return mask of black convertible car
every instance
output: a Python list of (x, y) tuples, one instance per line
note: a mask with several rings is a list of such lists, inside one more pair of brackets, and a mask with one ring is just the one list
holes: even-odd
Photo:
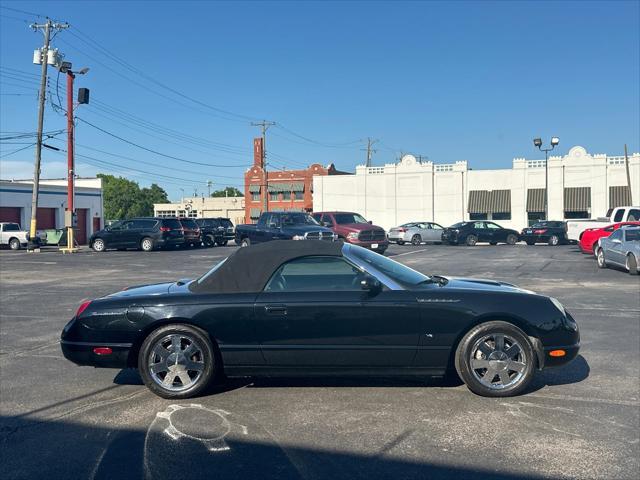
[(474, 393), (487, 396), (507, 396), (521, 393), (531, 381), (535, 370), (565, 364), (575, 358), (579, 349), (579, 334), (576, 322), (557, 300), (496, 281), (428, 276), (364, 248), (339, 242), (277, 241), (239, 249), (197, 280), (132, 287), (96, 300), (84, 302), (62, 332), (61, 345), (65, 357), (80, 365), (121, 368), (137, 366), (147, 387), (164, 398), (189, 398), (202, 392), (216, 375), (238, 376), (351, 375), (383, 376), (396, 375), (440, 376), (454, 370)]

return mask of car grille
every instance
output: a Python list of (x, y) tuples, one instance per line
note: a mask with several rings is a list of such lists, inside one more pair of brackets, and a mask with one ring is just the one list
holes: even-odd
[(386, 239), (386, 235), (384, 230), (364, 230), (359, 233), (358, 239), (362, 241), (381, 241)]
[(334, 238), (334, 234), (331, 232), (324, 232), (316, 231), (314, 232), (308, 232), (305, 234), (305, 238), (309, 240), (325, 240), (332, 241)]

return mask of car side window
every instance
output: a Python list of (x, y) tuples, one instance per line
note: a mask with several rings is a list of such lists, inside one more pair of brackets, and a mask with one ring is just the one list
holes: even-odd
[(485, 227), (485, 226), (484, 222), (474, 222), (473, 228), (476, 229), (484, 229)]
[(612, 240), (622, 240), (623, 234), (623, 229), (619, 229), (617, 230), (609, 236), (609, 239)]
[(434, 223), (432, 223), (431, 226), (432, 229), (437, 230), (444, 230), (444, 226), (443, 228), (441, 225)]
[(500, 229), (501, 227), (494, 223), (488, 222), (486, 222), (486, 228), (493, 229)]
[(305, 257), (293, 260), (284, 264), (276, 271), (267, 284), (264, 290), (268, 292), (299, 292), (322, 291), (338, 291), (361, 290), (360, 281), (365, 278), (365, 274), (341, 258), (333, 257), (313, 256), (315, 257)]
[(613, 219), (614, 222), (618, 222), (622, 221), (624, 213), (625, 213), (624, 209), (621, 209), (617, 211), (614, 218)]
[(640, 219), (640, 210), (636, 209), (631, 209), (627, 218), (627, 221), (639, 221)]
[(334, 225), (333, 220), (330, 215), (326, 215), (326, 214), (322, 216), (322, 222), (328, 227), (333, 227)]
[(317, 214), (313, 214), (312, 217), (319, 223), (321, 222), (322, 214), (315, 213)]
[(122, 222), (116, 230), (128, 230), (133, 228), (133, 221), (124, 221), (126, 222)]

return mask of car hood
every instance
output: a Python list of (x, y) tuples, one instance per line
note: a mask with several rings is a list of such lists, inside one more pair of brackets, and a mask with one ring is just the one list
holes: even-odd
[(149, 296), (180, 293), (188, 293), (190, 292), (187, 287), (191, 280), (185, 279), (174, 282), (169, 282), (145, 285), (132, 286), (118, 292), (113, 293), (107, 296), (111, 298), (117, 297), (116, 298), (140, 296)]
[(332, 230), (325, 227), (312, 225), (303, 225), (289, 225), (282, 227), (282, 229), (291, 232), (303, 233), (310, 232), (324, 232), (333, 233)]
[(472, 290), (491, 291), (504, 292), (523, 293), (534, 294), (535, 292), (530, 291), (509, 283), (485, 279), (449, 277), (445, 277), (448, 282), (442, 287), (446, 289), (458, 290), (459, 289)]

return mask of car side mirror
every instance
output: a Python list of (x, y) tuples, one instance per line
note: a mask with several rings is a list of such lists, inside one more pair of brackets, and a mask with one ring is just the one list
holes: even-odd
[(360, 284), (362, 290), (367, 291), (370, 295), (375, 295), (382, 290), (382, 285), (375, 277), (368, 276), (362, 280), (361, 280)]
[(270, 223), (269, 226), (269, 228), (275, 229), (278, 228), (277, 224), (275, 223)]
[(372, 224), (372, 221), (368, 221), (368, 224)]

